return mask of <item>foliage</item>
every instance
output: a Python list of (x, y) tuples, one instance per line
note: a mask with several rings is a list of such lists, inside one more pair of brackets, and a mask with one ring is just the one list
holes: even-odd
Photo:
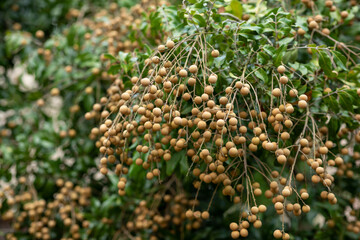
[[(76, 3), (60, 4), (55, 1), (53, 10), (38, 18), (39, 22), (56, 22), (60, 27), (42, 26), (25, 21), (24, 31), (8, 31), (4, 40), (4, 74), (0, 94), (4, 118), (1, 134), (0, 180), (9, 183), (0, 194), (1, 211), (4, 221), (14, 219), (14, 231), (7, 238), (32, 239), (31, 225), (48, 223), (48, 219), (25, 221), (23, 230), (16, 225), (29, 202), (38, 207), (55, 199), (71, 190), (70, 184), (91, 188), (90, 203), (74, 210), (82, 213), (87, 224), (66, 220), (69, 216), (59, 212), (56, 216), (56, 227), (48, 234), (43, 226), (35, 230), (44, 239), (57, 239), (61, 236), (86, 239), (225, 239), (248, 235), (249, 239), (271, 239), (275, 237), (290, 239), (358, 239), (360, 230), (358, 215), (358, 182), (360, 95), (359, 7), (357, 1), (229, 1), (189, 1), (176, 5), (165, 5), (156, 1), (144, 1), (128, 10), (107, 2), (81, 3), (87, 17), (78, 17), (70, 23), (63, 17)], [(20, 16), (10, 12), (5, 18), (16, 19)], [(96, 11), (100, 5), (109, 10)], [(69, 187), (60, 184), (64, 179)]]

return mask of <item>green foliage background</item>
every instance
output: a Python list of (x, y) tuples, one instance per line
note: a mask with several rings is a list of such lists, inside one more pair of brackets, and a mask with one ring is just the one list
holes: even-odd
[[(223, 89), (233, 77), (241, 75), (239, 56), (244, 59), (251, 53), (255, 56), (249, 63), (249, 70), (254, 72), (253, 80), (258, 82), (264, 93), (262, 101), (267, 103), (270, 98), (268, 90), (272, 68), (283, 63), (297, 70), (298, 74), (309, 77), (306, 83), (299, 78), (292, 81), (301, 94), (311, 92), (312, 101), (311, 112), (319, 115), (319, 122), (329, 125), (331, 141), (339, 142), (337, 133), (343, 123), (350, 129), (358, 129), (359, 123), (352, 116), (360, 113), (360, 101), (355, 90), (360, 87), (360, 64), (358, 56), (352, 63), (339, 49), (327, 48), (335, 44), (320, 34), (311, 35), (307, 32), (303, 38), (295, 37), (293, 31), (300, 27), (308, 31), (306, 19), (311, 13), (302, 6), (300, 1), (263, 1), (244, 3), (236, 0), (214, 2), (219, 7), (226, 5), (225, 11), (233, 16), (228, 17), (217, 12), (217, 8), (212, 9), (212, 18), (207, 18), (209, 0), (189, 1), (187, 12), (176, 2), (171, 6), (163, 6), (148, 14), (143, 14), (140, 32), (132, 29), (125, 38), (138, 43), (142, 48), (135, 50), (133, 54), (121, 52), (114, 56), (107, 54), (107, 45), (98, 38), (93, 39), (99, 45), (94, 45), (85, 40), (85, 34), (93, 31), (77, 20), (65, 18), (70, 8), (77, 8), (90, 18), (100, 9), (109, 7), (110, 1), (23, 1), (1, 1), (0, 6), (0, 62), (2, 74), (0, 88), (0, 110), (10, 114), (0, 127), (3, 131), (0, 148), (0, 180), (7, 182), (16, 177), (30, 174), (34, 176), (34, 185), (40, 198), (51, 199), (57, 190), (55, 182), (58, 177), (93, 188), (91, 204), (85, 211), (85, 217), (91, 221), (90, 233), (82, 232), (83, 239), (111, 239), (124, 224), (120, 218), (122, 214), (130, 214), (140, 200), (151, 198), (152, 192), (161, 187), (157, 183), (145, 181), (145, 170), (133, 164), (128, 175), (127, 195), (123, 197), (117, 195), (117, 178), (113, 173), (106, 177), (99, 177), (96, 159), (100, 156), (94, 142), (88, 136), (91, 129), (99, 124), (94, 120), (88, 121), (83, 117), (104, 94), (112, 82), (92, 72), (92, 68), (106, 69), (105, 63), (99, 60), (102, 53), (112, 64), (108, 70), (109, 74), (121, 73), (125, 87), (130, 85), (130, 78), (135, 71), (136, 63), (146, 60), (158, 44), (154, 39), (146, 39), (146, 31), (150, 31), (153, 36), (159, 36), (164, 43), (167, 38), (163, 32), (170, 32), (171, 39), (178, 39), (204, 29), (213, 33), (208, 35), (209, 41), (223, 54), (211, 62), (220, 77), (215, 89)], [(338, 205), (331, 205), (318, 198), (320, 190), (315, 187), (307, 188), (311, 197), (307, 202), (313, 208), (309, 214), (292, 219), (287, 228), (293, 239), (357, 239), (359, 235), (346, 231), (344, 211), (350, 198), (359, 196), (359, 170), (349, 155), (344, 161), (353, 164), (354, 178), (337, 177), (334, 191), (338, 196)], [(238, 206), (220, 194), (216, 194), (209, 218), (198, 231), (184, 234), (184, 239), (229, 239), (228, 224), (238, 218)], [(354, 40), (360, 35), (359, 4), (351, 8), (348, 1), (336, 1), (338, 8), (349, 10), (349, 15), (341, 26), (336, 25), (341, 18), (339, 11), (329, 12), (322, 2), (317, 0), (317, 8), (325, 17), (334, 21), (327, 21), (329, 29), (334, 29), (330, 36), (340, 42), (349, 43), (359, 48), (359, 42)], [(166, 171), (162, 172), (164, 180), (174, 174), (183, 181), (184, 189), (189, 196), (194, 196), (196, 192), (192, 187), (191, 178), (187, 176), (188, 165), (185, 153), (179, 151), (166, 166)], [(260, 230), (251, 229), (249, 239), (272, 239), (272, 231), (281, 224), (273, 209), (269, 208), (263, 217), (263, 226)], [(49, 114), (36, 104), (38, 99), (51, 100), (50, 92), (53, 87), (60, 88), (61, 106), (58, 115)], [(324, 93), (325, 79), (313, 79), (311, 74), (321, 70), (331, 79), (330, 86), (337, 89), (336, 95)], [(206, 209), (209, 197), (216, 187), (206, 185), (199, 194), (200, 209)], [(335, 220), (336, 226), (332, 228), (314, 225), (313, 220), (318, 215)], [(236, 39), (231, 37), (238, 22), (234, 21), (234, 17), (241, 19), (245, 12), (257, 21), (251, 23), (241, 22)], [(36, 87), (29, 90), (23, 87), (21, 80), (25, 73), (35, 76)], [(52, 50), (52, 62), (47, 63), (37, 51), (39, 47)], [(18, 67), (25, 69), (15, 82), (11, 81), (8, 73)], [(58, 132), (76, 129), (76, 137), (61, 137)], [(36, 39), (33, 33), (42, 28), (46, 37), (42, 40)], [(135, 1), (117, 1), (118, 7), (131, 7)], [(16, 235), (21, 239), (33, 239), (20, 230)], [(164, 239), (178, 239), (179, 235), (164, 233)], [(12, 29), (13, 23), (21, 23), (22, 29), (18, 31)], [(265, 187), (265, 182), (260, 175), (254, 178)], [(74, 68), (70, 74), (64, 70), (69, 64)], [(76, 104), (80, 110), (74, 113), (69, 110)], [(5, 201), (0, 210), (3, 214), (8, 207)], [(103, 223), (102, 218), (112, 219), (112, 224)], [(95, 90), (90, 94), (85, 92), (86, 87), (91, 87)], [(15, 3), (20, 7), (18, 11), (10, 10)], [(297, 10), (295, 16), (283, 9)], [(270, 205), (271, 201), (262, 197), (261, 201)], [(151, 232), (143, 232), (143, 236), (146, 240)], [(325, 112), (331, 115), (330, 120), (321, 114)], [(312, 47), (312, 55), (307, 53), (307, 47)], [(228, 31), (223, 31), (226, 24), (231, 26)], [(54, 233), (54, 239), (62, 232), (58, 228), (58, 233)], [(29, 171), (30, 164), (38, 166)], [(53, 156), (58, 149), (62, 154)], [(353, 150), (360, 151), (358, 144)], [(268, 43), (276, 41), (275, 47)], [(310, 37), (314, 45), (308, 44)], [(76, 51), (74, 45), (81, 46)], [(21, 186), (16, 186), (15, 190), (20, 190)]]

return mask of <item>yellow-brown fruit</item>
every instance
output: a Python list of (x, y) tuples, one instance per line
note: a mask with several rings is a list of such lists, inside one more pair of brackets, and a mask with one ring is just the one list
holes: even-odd
[(318, 23), (315, 21), (311, 21), (308, 25), (310, 29), (315, 29), (319, 27)]
[(306, 31), (304, 29), (300, 28), (299, 28), (297, 32), (300, 36), (302, 36), (306, 34)]
[(36, 37), (39, 38), (44, 38), (44, 34), (45, 35), (43, 31), (41, 30), (37, 30), (35, 34)]
[(60, 94), (60, 90), (57, 88), (52, 88), (50, 92), (51, 96), (58, 96)]
[(166, 47), (170, 49), (172, 49), (174, 47), (175, 43), (172, 41), (170, 40), (166, 42)]
[(273, 234), (274, 238), (279, 239), (282, 237), (282, 233), (281, 230), (275, 230)]
[(282, 74), (285, 73), (286, 69), (283, 65), (280, 65), (277, 69), (278, 73)]
[(307, 107), (307, 102), (304, 100), (300, 100), (298, 103), (299, 108), (304, 109)]
[(218, 50), (214, 50), (211, 52), (211, 56), (215, 58), (217, 58), (219, 55), (220, 54)]
[(342, 16), (340, 17), (344, 19), (348, 17), (348, 12), (347, 11), (343, 11), (339, 14)]

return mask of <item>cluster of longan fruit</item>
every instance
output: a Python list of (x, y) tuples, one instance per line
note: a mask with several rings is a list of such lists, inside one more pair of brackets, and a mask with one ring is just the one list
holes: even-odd
[[(198, 211), (190, 214), (189, 211), (185, 212), (189, 207), (198, 205), (198, 201), (187, 198), (185, 194), (176, 194), (169, 192), (165, 194), (164, 192), (160, 190), (148, 201), (144, 200), (140, 201), (134, 210), (130, 214), (126, 224), (126, 231), (137, 239), (141, 239), (141, 235), (143, 231), (151, 230), (151, 234), (150, 239), (155, 240), (161, 238), (162, 234), (161, 229), (165, 229), (174, 235), (186, 229), (187, 232), (201, 227), (205, 214)], [(208, 214), (206, 218), (208, 218)]]
[[(196, 48), (196, 39), (178, 43), (170, 40), (163, 45), (159, 45), (155, 54), (144, 61), (145, 67), (142, 71), (142, 75), (131, 78), (132, 88), (127, 90), (122, 85), (124, 79), (118, 81), (108, 89), (109, 96), (101, 99), (100, 103), (95, 104), (92, 115), (100, 116), (105, 119), (99, 128), (92, 129), (91, 134), (100, 136), (96, 144), (103, 156), (100, 163), (100, 172), (107, 174), (109, 166), (115, 165), (115, 173), (119, 175), (119, 195), (125, 195), (126, 179), (123, 175), (128, 173), (129, 166), (134, 163), (148, 170), (146, 179), (160, 178), (161, 167), (164, 162), (171, 161), (174, 153), (184, 151), (193, 164), (194, 187), (200, 189), (202, 183), (211, 184), (220, 184), (223, 194), (230, 197), (236, 203), (241, 202), (244, 192), (254, 199), (263, 194), (260, 184), (245, 177), (253, 171), (262, 172), (267, 179), (269, 189), (264, 193), (266, 197), (271, 198), (278, 214), (283, 214), (287, 210), (297, 216), (310, 211), (310, 207), (304, 202), (310, 196), (305, 188), (297, 192), (292, 183), (293, 177), (300, 183), (308, 178), (301, 172), (294, 174), (297, 159), (304, 161), (313, 169), (311, 179), (312, 183), (322, 183), (329, 191), (334, 179), (326, 170), (326, 166), (342, 165), (343, 161), (340, 155), (328, 160), (329, 150), (335, 145), (327, 139), (328, 130), (325, 126), (314, 132), (309, 131), (308, 124), (318, 124), (314, 118), (310, 119), (308, 105), (309, 97), (305, 94), (299, 95), (297, 89), (293, 87), (291, 81), (292, 75), (283, 64), (272, 70), (278, 81), (271, 91), (273, 105), (267, 108), (264, 103), (254, 99), (262, 92), (245, 79), (232, 80), (221, 92), (216, 92), (214, 87), (220, 77), (210, 69), (204, 70), (203, 60), (191, 57), (191, 50), (195, 49), (200, 54), (203, 49)], [(269, 171), (266, 160), (260, 158), (264, 151), (269, 152), (280, 166), (286, 167), (281, 175), (276, 171)], [(255, 215), (266, 206), (253, 204), (247, 211), (253, 223), (260, 228), (261, 222)], [(202, 54), (207, 58), (217, 58), (221, 53), (216, 48)], [(234, 237), (247, 235), (246, 227), (235, 230)], [(304, 112), (302, 123), (291, 115)], [(294, 127), (301, 131), (299, 135), (294, 135)], [(329, 197), (330, 203), (336, 203), (336, 198)], [(266, 170), (260, 169), (257, 164), (261, 164)], [(183, 113), (185, 106), (190, 110)], [(180, 59), (186, 59), (186, 66)], [(192, 49), (185, 47), (194, 44)], [(134, 160), (135, 151), (138, 157)], [(273, 234), (279, 236), (277, 231)]]
[[(8, 187), (0, 195), (7, 195), (7, 203), (10, 208), (2, 217), (5, 220), (13, 220), (13, 228), (15, 231), (23, 231), (24, 228), (27, 231), (22, 233), (31, 235), (37, 239), (51, 239), (51, 233), (59, 223), (67, 229), (63, 233), (62, 237), (68, 237), (65, 239), (81, 239), (80, 231), (89, 227), (90, 222), (84, 219), (83, 209), (90, 204), (91, 188), (87, 187), (74, 186), (72, 182), (59, 179), (55, 182), (59, 188), (59, 192), (54, 195), (54, 201), (46, 201), (43, 199), (39, 199), (33, 187), (26, 191), (24, 191), (17, 195), (15, 195), (15, 191)], [(7, 237), (9, 239), (17, 239), (13, 233), (9, 233)], [(25, 184), (26, 179), (23, 177), (18, 179), (20, 184)]]
[[(317, 15), (312, 16), (314, 17), (308, 17), (307, 21), (309, 30), (311, 31), (317, 29), (321, 29), (321, 32), (325, 35), (330, 35), (331, 32), (330, 32), (329, 28), (323, 27), (329, 20), (320, 14)], [(337, 7), (336, 7), (334, 2), (330, 0), (328, 0), (324, 2), (327, 9), (328, 8), (330, 12), (334, 12), (337, 11)], [(316, 1), (308, 0), (302, 0), (302, 3), (306, 5), (309, 8), (314, 8), (314, 5), (316, 5)], [(344, 23), (343, 22), (349, 15), (348, 11), (343, 11), (339, 12), (341, 17), (340, 23)], [(299, 28), (297, 32), (298, 35), (302, 36), (306, 34), (306, 33), (305, 29)], [(356, 6), (357, 4), (356, 0), (352, 0), (351, 3), (352, 6)]]

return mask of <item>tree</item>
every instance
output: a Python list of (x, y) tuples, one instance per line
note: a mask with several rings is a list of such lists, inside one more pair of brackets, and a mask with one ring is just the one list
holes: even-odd
[[(62, 95), (72, 114), (60, 114), (61, 119), (75, 121), (66, 128), (77, 129), (68, 132), (70, 139), (66, 139), (67, 156), (76, 158), (74, 165), (63, 168), (67, 175), (60, 175), (58, 169), (65, 164), (61, 161), (51, 164), (50, 158), (62, 133), (55, 130), (54, 139), (48, 139), (49, 135), (35, 127), (24, 132), (29, 125), (17, 125), (8, 120), (8, 127), (13, 128), (8, 145), (16, 141), (20, 151), (16, 153), (17, 176), (29, 176), (23, 165), (24, 153), (30, 153), (29, 149), (42, 149), (35, 158), (47, 160), (37, 164), (44, 170), (53, 165), (50, 175), (54, 176), (51, 181), (43, 181), (44, 172), (36, 173), (34, 189), (49, 203), (53, 193), (48, 195), (39, 182), (58, 186), (60, 193), (56, 195), (55, 203), (64, 204), (64, 209), (84, 211), (83, 219), (71, 220), (65, 210), (57, 212), (62, 220), (57, 225), (64, 227), (73, 238), (158, 239), (224, 239), (245, 237), (263, 239), (295, 239), (330, 239), (336, 234), (340, 238), (357, 238), (360, 231), (357, 217), (357, 169), (352, 169), (359, 158), (359, 94), (359, 64), (358, 23), (356, 2), (318, 2), (308, 1), (285, 3), (273, 1), (265, 2), (215, 1), (204, 0), (183, 2), (180, 7), (159, 5), (147, 15), (140, 16), (141, 6), (132, 7), (133, 16), (125, 16), (124, 25), (131, 27), (119, 38), (118, 18), (114, 17), (109, 27), (86, 20), (45, 42), (43, 52), (37, 50), (35, 65), (27, 56), (24, 60), (36, 74), (42, 64), (58, 74), (54, 83), (49, 74), (44, 76), (41, 91), (47, 90), (50, 95)], [(39, 238), (59, 236), (57, 227), (48, 235), (43, 226), (36, 228), (36, 219), (27, 231), (16, 231), (14, 236), (33, 234)], [(41, 200), (24, 198), (33, 205), (19, 204), (28, 214), (33, 208), (45, 206)], [(8, 167), (12, 166), (12, 148), (4, 147), (2, 151)], [(63, 194), (70, 197), (75, 194), (79, 204), (74, 206), (59, 199)], [(32, 92), (30, 105), (41, 104), (42, 94)], [(50, 132), (54, 130), (50, 117), (44, 119)], [(113, 82), (108, 86), (99, 82), (100, 76)], [(25, 145), (27, 136), (34, 137), (33, 146)], [(326, 218), (327, 225), (318, 224), (312, 220)], [(11, 200), (7, 199), (4, 213), (12, 215), (8, 210)], [(96, 160), (97, 151), (91, 147), (92, 139), (101, 156)], [(100, 178), (93, 169), (97, 166), (104, 177)], [(58, 39), (66, 39), (66, 45), (57, 44)], [(91, 85), (97, 86), (96, 95), (92, 94)], [(100, 40), (105, 30), (107, 43)], [(80, 230), (80, 221), (88, 230)], [(99, 12), (98, 17), (106, 16), (106, 12)], [(89, 120), (84, 124), (80, 114)], [(54, 49), (47, 56), (46, 48)], [(85, 94), (78, 91), (86, 87)], [(66, 180), (56, 180), (60, 176)], [(23, 177), (19, 182), (27, 182)]]

